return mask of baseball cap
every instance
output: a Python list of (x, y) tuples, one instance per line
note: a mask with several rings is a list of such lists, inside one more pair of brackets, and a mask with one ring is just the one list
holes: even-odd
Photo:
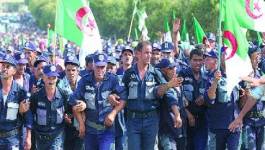
[(59, 75), (56, 69), (56, 66), (54, 65), (46, 65), (43, 69), (44, 74), (49, 77), (58, 77)]
[(97, 53), (99, 54), (95, 54), (93, 60), (94, 58), (94, 62), (96, 66), (103, 66), (107, 65), (107, 59), (108, 59), (106, 55), (102, 53)]
[(164, 53), (168, 52), (168, 53), (173, 51), (174, 47), (172, 43), (170, 42), (164, 42), (163, 44), (162, 42), (161, 48), (161, 52), (166, 52)]
[(17, 62), (17, 64), (27, 64), (28, 62), (28, 60), (26, 58), (24, 53), (15, 53), (14, 56)]
[(175, 63), (174, 59), (163, 58), (157, 65), (158, 68), (171, 68), (176, 67), (176, 63)]

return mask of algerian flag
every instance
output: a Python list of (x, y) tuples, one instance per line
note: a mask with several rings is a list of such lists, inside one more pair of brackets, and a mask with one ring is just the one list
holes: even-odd
[(138, 18), (138, 29), (141, 31), (142, 35), (142, 39), (145, 40), (149, 40), (147, 26), (146, 28), (145, 21), (147, 18), (148, 17), (146, 13), (145, 8), (141, 9), (140, 8), (137, 12)]
[(189, 42), (189, 36), (186, 24), (186, 20), (184, 19), (183, 21), (181, 33), (181, 40), (185, 42)]
[(55, 32), (56, 32), (68, 40), (73, 42), (79, 46), (80, 46), (80, 50), (79, 55), (80, 66), (83, 67), (85, 66), (85, 58), (88, 54), (92, 54), (96, 51), (102, 51), (102, 45), (100, 36), (96, 21), (90, 8), (86, 0), (57, 0), (56, 18), (55, 25)]
[(138, 35), (138, 31), (136, 27), (134, 30), (134, 40), (137, 41), (138, 41), (139, 37)]
[(164, 42), (172, 42), (172, 38), (169, 24), (168, 17), (165, 17), (164, 20)]
[(236, 19), (235, 16), (231, 15), (230, 11), (234, 8), (232, 6), (227, 5), (223, 7), (224, 19), (224, 33), (223, 31), (224, 45), (228, 47), (226, 50), (226, 64), (227, 84), (228, 82), (227, 89), (230, 93), (231, 92), (233, 88), (237, 85), (240, 80), (240, 77), (244, 77), (249, 75), (251, 73), (252, 69), (250, 60), (248, 54), (248, 49), (249, 45), (247, 40), (246, 37), (245, 30), (240, 27), (239, 23)]
[(193, 22), (195, 35), (197, 42), (198, 43), (202, 43), (203, 42), (203, 38), (206, 37), (205, 33), (202, 28), (200, 24), (197, 19), (193, 16)]
[(263, 42), (263, 40), (259, 32), (257, 32), (258, 45), (259, 44), (260, 46)]
[(234, 15), (240, 26), (245, 27), (243, 28), (251, 29), (256, 31), (265, 32), (265, 4), (264, 0), (225, 0), (225, 6), (229, 6), (231, 8), (230, 12), (231, 14), (229, 15)]

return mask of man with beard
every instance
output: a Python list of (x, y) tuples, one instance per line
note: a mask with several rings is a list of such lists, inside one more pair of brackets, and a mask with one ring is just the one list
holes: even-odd
[(208, 133), (208, 129), (206, 115), (206, 105), (205, 105), (203, 97), (205, 88), (206, 80), (205, 73), (201, 71), (202, 69), (201, 70), (203, 63), (203, 52), (199, 49), (195, 49), (191, 51), (190, 56), (190, 67), (186, 69), (180, 71), (179, 76), (183, 77), (184, 80), (182, 84), (183, 84), (183, 91), (185, 99), (188, 101), (188, 105), (186, 108), (187, 115), (188, 121), (188, 126), (187, 130), (188, 138), (187, 149), (190, 150), (205, 150), (205, 149), (207, 145)]

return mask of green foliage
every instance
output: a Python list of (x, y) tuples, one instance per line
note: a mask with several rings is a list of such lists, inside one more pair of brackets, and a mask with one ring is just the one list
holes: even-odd
[(38, 25), (43, 29), (45, 29), (47, 28), (47, 24), (51, 24), (51, 28), (54, 28), (55, 15), (56, 5), (55, 1), (51, 0), (30, 0), (28, 1), (29, 5), (29, 9), (33, 15), (36, 20)]
[[(146, 21), (147, 28), (149, 32), (149, 36), (153, 39), (157, 39), (158, 32), (163, 32), (163, 20), (165, 16), (169, 17), (170, 22), (172, 22), (172, 12), (175, 11), (178, 18), (185, 18), (187, 21), (187, 27), (190, 35), (193, 35), (192, 18), (192, 14), (197, 18), (205, 32), (216, 32), (217, 28), (218, 14), (218, 4), (219, 0), (141, 0), (138, 8), (145, 7), (148, 17)], [(127, 37), (134, 7), (134, 0), (90, 0), (90, 5), (92, 10), (94, 14), (102, 36), (105, 37), (110, 37), (125, 38)], [(37, 23), (45, 30), (49, 22), (54, 28), (54, 19), (56, 6), (55, 5), (56, 1), (52, 0), (28, 0), (30, 10), (35, 18), (37, 19)], [(133, 23), (132, 32), (134, 32), (134, 29), (137, 25), (137, 20), (136, 15)]]

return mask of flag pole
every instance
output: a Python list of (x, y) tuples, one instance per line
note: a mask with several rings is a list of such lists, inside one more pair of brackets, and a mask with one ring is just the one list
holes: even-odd
[(51, 25), (49, 24), (47, 24), (47, 40), (48, 38), (47, 43), (47, 49), (49, 47), (50, 43), (50, 29)]
[(222, 53), (221, 55), (222, 36), (222, 28), (221, 30), (222, 24), (221, 26), (222, 22), (222, 0), (219, 0), (219, 13), (218, 28), (217, 32), (218, 38), (218, 44), (217, 48), (218, 52), (218, 68), (219, 72), (221, 68), (221, 57)]
[(131, 32), (134, 18), (136, 13), (136, 8), (137, 10), (136, 6), (137, 7), (138, 0), (136, 0), (134, 3), (134, 8), (131, 20), (130, 24), (129, 31), (127, 39), (128, 42), (130, 39)]

